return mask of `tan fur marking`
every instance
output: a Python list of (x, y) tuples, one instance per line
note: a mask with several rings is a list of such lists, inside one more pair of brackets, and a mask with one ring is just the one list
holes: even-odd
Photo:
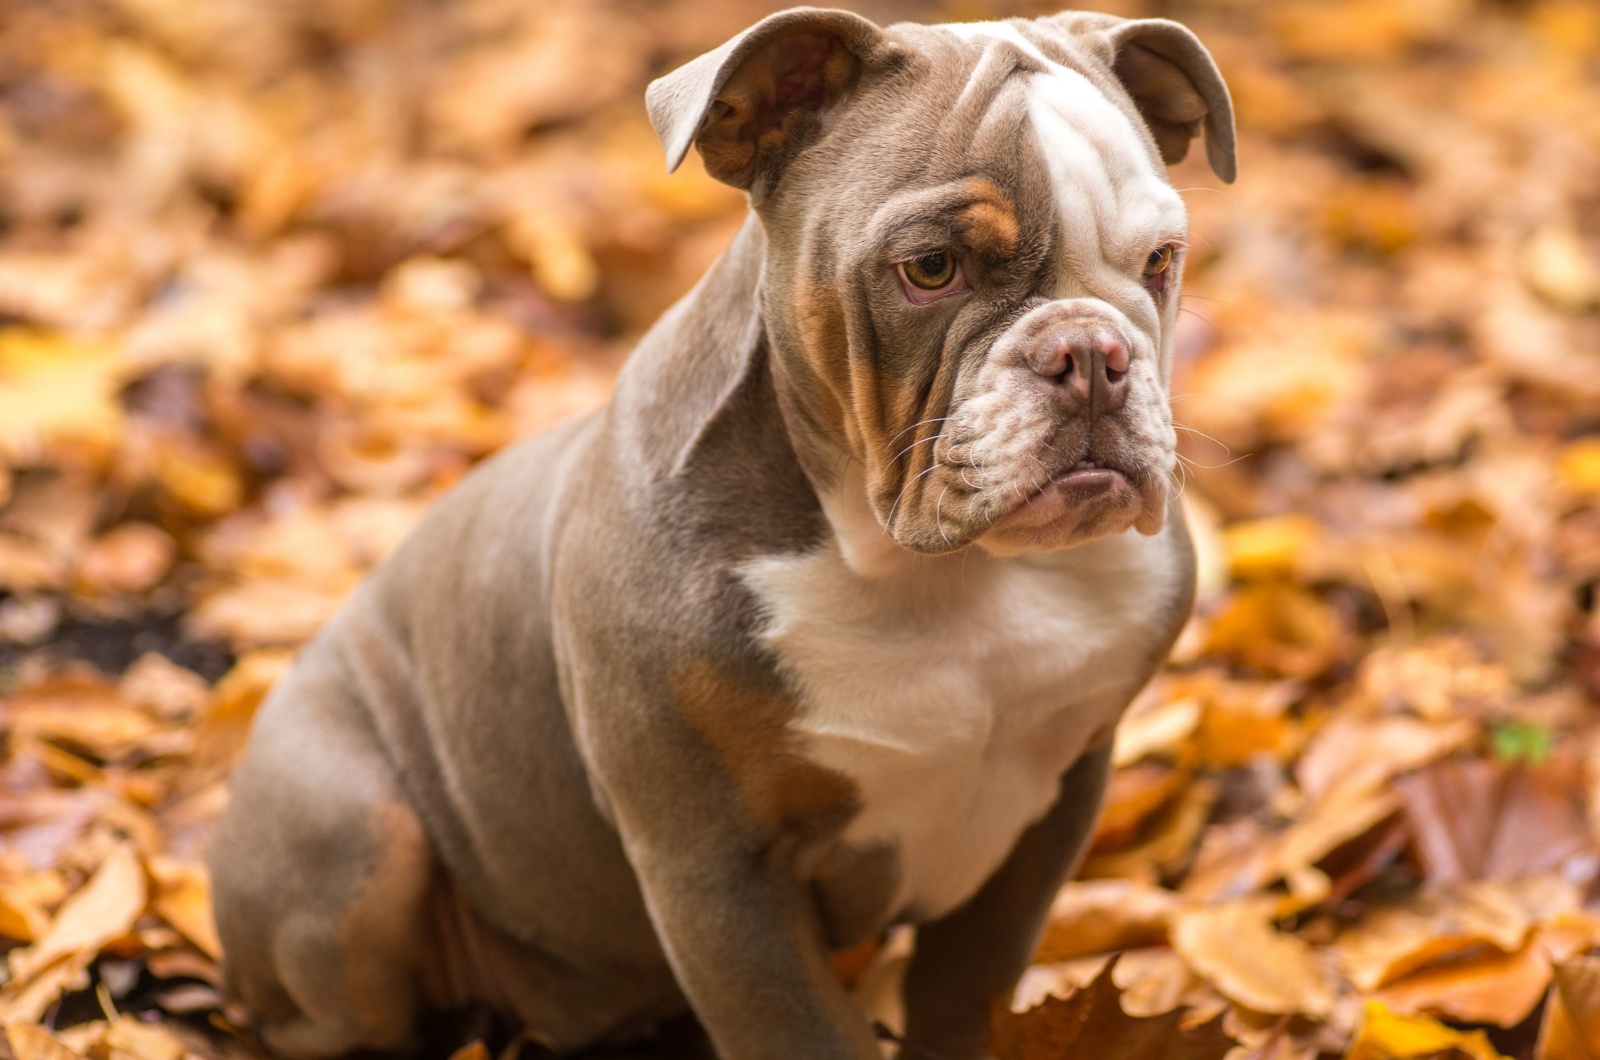
[[(807, 396), (809, 407), (824, 409), (826, 429), (842, 432), (853, 455), (862, 456), (864, 443), (859, 425), (845, 414), (845, 408), (853, 404), (852, 383), (848, 369), (848, 337), (839, 293), (822, 283), (814, 282), (795, 285), (791, 308), (794, 318), (794, 332), (801, 345), (804, 359), (811, 371), (812, 380), (790, 380), (806, 386), (811, 392)], [(813, 384), (821, 385), (823, 392), (819, 394)]]
[(840, 826), (855, 812), (857, 796), (855, 786), (839, 774), (804, 759), (795, 749), (787, 726), (798, 708), (791, 694), (776, 686), (759, 686), (704, 661), (689, 664), (672, 680), (673, 688), (684, 717), (711, 746), (731, 774), (742, 799), (760, 822), (813, 835)]
[(965, 240), (981, 254), (1000, 259), (1010, 259), (1017, 251), (1020, 235), (1014, 204), (1009, 196), (988, 180), (975, 177), (969, 184), (971, 203), (961, 211), (960, 220)]
[(409, 1031), (416, 1000), (400, 984), (410, 985), (408, 971), (395, 964), (416, 966), (424, 923), (423, 902), (432, 867), (432, 853), (420, 821), (409, 807), (391, 801), (374, 805), (369, 821), (371, 847), (376, 853), (373, 865), (336, 927), (335, 940), (342, 959), (343, 984), (352, 1014), (366, 1041), (398, 1044)]

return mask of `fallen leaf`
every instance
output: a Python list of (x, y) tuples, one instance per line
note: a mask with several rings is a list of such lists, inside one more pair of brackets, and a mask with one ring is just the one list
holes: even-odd
[(16, 464), (39, 460), (55, 443), (78, 447), (98, 457), (117, 444), (123, 413), (116, 401), (118, 357), (114, 346), (103, 341), (75, 340), (62, 335), (13, 327), (0, 329), (0, 457)]
[(1336, 612), (1315, 596), (1294, 585), (1275, 581), (1248, 585), (1235, 591), (1211, 620), (1206, 650), (1272, 675), (1305, 678), (1317, 676), (1329, 668), (1346, 651), (1346, 632)]
[(1052, 997), (1025, 1013), (1013, 1013), (1003, 1004), (995, 1009), (989, 1048), (996, 1060), (1053, 1060), (1066, 1056), (1083, 1056), (1106, 1060), (1220, 1060), (1235, 1044), (1215, 1022), (1194, 1028), (1184, 1026), (1185, 1013), (1180, 1009), (1155, 1017), (1132, 1017), (1121, 1008), (1121, 992), (1113, 980), (1114, 960), (1088, 985), (1066, 998)]
[(1336, 979), (1321, 957), (1302, 940), (1274, 929), (1270, 920), (1276, 902), (1270, 898), (1242, 900), (1215, 906), (1190, 907), (1175, 914), (1171, 923), (1172, 947), (1192, 969), (1228, 998), (1255, 1011), (1276, 1014), (1302, 1013), (1316, 1017), (1330, 1016), (1336, 999)]
[(212, 916), (210, 878), (205, 868), (199, 864), (158, 856), (149, 861), (149, 870), (155, 884), (155, 891), (151, 904), (151, 911), (175, 928), (212, 960), (221, 960), (222, 950)]
[(1600, 1060), (1600, 956), (1575, 956), (1556, 963), (1553, 974), (1554, 987), (1549, 996), (1537, 1043), (1536, 1060)]
[(1407, 1060), (1444, 1055), (1457, 1051), (1475, 1060), (1506, 1060), (1493, 1046), (1482, 1031), (1461, 1032), (1429, 1018), (1394, 1013), (1379, 1001), (1368, 1001), (1364, 1019), (1344, 1060)]
[(131, 845), (121, 844), (113, 847), (85, 885), (63, 904), (49, 930), (34, 944), (8, 954), (11, 978), (4, 988), (3, 994), (13, 995), (51, 965), (64, 958), (93, 953), (110, 941), (128, 933), (145, 908), (147, 897), (145, 871)]
[(1147, 702), (1136, 700), (1118, 724), (1113, 745), (1113, 765), (1120, 769), (1133, 765), (1148, 757), (1163, 756), (1176, 757), (1199, 724), (1202, 708), (1198, 698), (1185, 697), (1165, 702)]
[(91, 541), (79, 559), (77, 577), (88, 593), (138, 593), (148, 591), (161, 582), (171, 567), (176, 556), (176, 546), (171, 537), (159, 528), (148, 524), (129, 522), (121, 525)]
[(21, 1022), (13, 1022), (5, 1026), (5, 1037), (16, 1060), (83, 1060), (82, 1055), (65, 1046), (47, 1029), (36, 1024)]
[(1467, 745), (1478, 733), (1478, 727), (1464, 718), (1437, 723), (1401, 715), (1375, 718), (1335, 717), (1310, 740), (1294, 771), (1301, 788), (1313, 799), (1319, 799), (1337, 787), (1349, 789), (1377, 789), (1397, 775), (1423, 767)]
[(1180, 903), (1175, 893), (1150, 884), (1124, 878), (1073, 882), (1064, 886), (1052, 903), (1045, 930), (1033, 960), (1039, 963), (1054, 963), (1082, 956), (1157, 944), (1165, 942), (1169, 916)]
[(1516, 878), (1557, 869), (1580, 860), (1592, 864), (1597, 851), (1586, 821), (1579, 764), (1569, 757), (1561, 757), (1537, 767), (1467, 759), (1441, 762), (1396, 783), (1428, 879), (1440, 882), (1465, 879)]

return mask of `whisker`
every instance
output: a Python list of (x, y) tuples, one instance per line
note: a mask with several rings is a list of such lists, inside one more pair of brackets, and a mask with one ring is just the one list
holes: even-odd
[(1187, 431), (1192, 434), (1209, 441), (1223, 449), (1228, 455), (1232, 455), (1231, 448), (1227, 444), (1212, 436), (1189, 426), (1174, 421), (1172, 425), (1174, 429)]
[(923, 420), (911, 425), (899, 432), (888, 441), (885, 445), (886, 449), (890, 448), (898, 439), (906, 433), (926, 424), (943, 422), (951, 418), (948, 416), (942, 416)]
[(1180, 304), (1179, 309), (1179, 314), (1187, 314), (1202, 322), (1215, 333), (1216, 336), (1220, 338), (1223, 334), (1222, 329), (1204, 315), (1194, 310), (1188, 308)]
[(931, 437), (915, 441), (893, 457), (890, 462), (891, 464), (899, 460), (918, 445), (938, 441), (941, 435), (936, 434)]
[(886, 528), (892, 528), (894, 519), (900, 502), (915, 483), (928, 474), (944, 465), (942, 461), (937, 461), (931, 466), (908, 481), (899, 492), (886, 518), (885, 523)]
[(1209, 192), (1221, 195), (1237, 208), (1238, 203), (1235, 197), (1231, 194), (1221, 189), (1202, 186), (1195, 186), (1195, 187), (1176, 189), (1180, 194), (1199, 191)]
[(1242, 454), (1221, 464), (1203, 464), (1188, 457), (1174, 453), (1180, 461), (1199, 470), (1215, 470), (1228, 467), (1248, 458), (1250, 454)]

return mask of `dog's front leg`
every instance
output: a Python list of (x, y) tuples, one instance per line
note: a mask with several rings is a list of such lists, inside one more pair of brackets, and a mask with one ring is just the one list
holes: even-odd
[(634, 840), (627, 844), (653, 921), (678, 980), (723, 1060), (876, 1060), (882, 1057), (871, 1029), (832, 974), (812, 898), (798, 880), (755, 850), (718, 839), (688, 845)]
[(900, 1052), (904, 1060), (936, 1056), (946, 1060), (971, 1060), (985, 1055), (992, 1004), (1009, 996), (1035, 949), (1054, 895), (1075, 868), (1091, 834), (1109, 777), (1111, 744), (1089, 751), (1063, 775), (1056, 803), (1045, 818), (1026, 831), (1006, 861), (971, 900), (942, 919), (919, 926), (905, 986), (907, 1047)]

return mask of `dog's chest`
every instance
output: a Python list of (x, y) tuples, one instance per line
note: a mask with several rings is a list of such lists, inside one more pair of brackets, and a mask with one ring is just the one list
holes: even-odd
[(1061, 774), (1114, 719), (1144, 680), (1169, 632), (1180, 578), (1175, 557), (1156, 539), (1127, 536), (1038, 560), (1000, 560), (980, 555), (919, 561), (904, 573), (870, 582), (853, 574), (836, 549), (757, 560), (745, 574), (769, 616), (762, 637), (800, 693), (800, 710), (792, 726), (807, 757), (849, 778), (858, 788), (861, 807), (841, 838), (853, 846), (892, 845), (899, 874), (893, 912), (921, 920), (940, 915), (967, 899), (1003, 860), (1025, 828), (1048, 812)]

